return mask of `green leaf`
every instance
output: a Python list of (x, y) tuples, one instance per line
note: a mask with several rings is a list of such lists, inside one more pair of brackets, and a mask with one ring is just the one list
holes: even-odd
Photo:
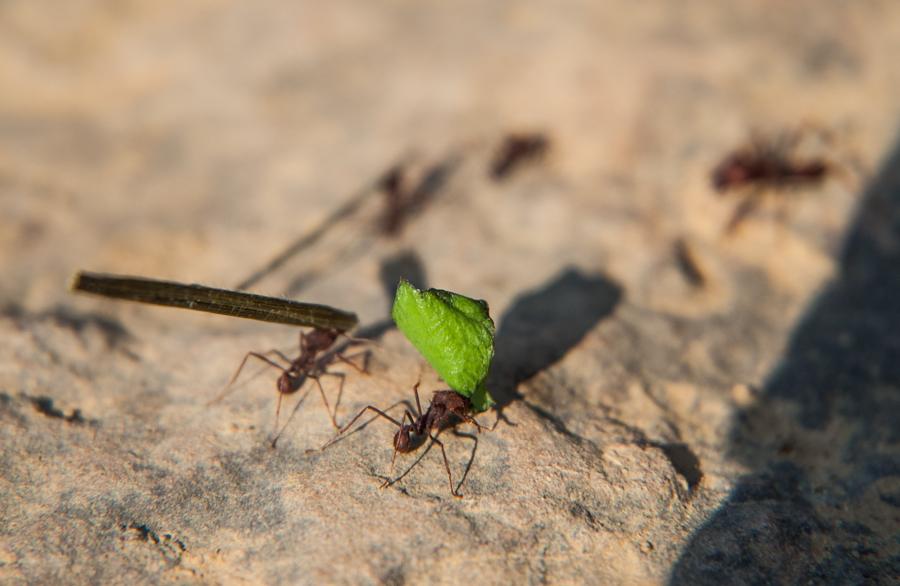
[(496, 403), (485, 386), (483, 382), (469, 398), (474, 412), (479, 413), (487, 410)]
[(486, 302), (443, 290), (433, 289), (420, 291), (403, 279), (398, 286), (392, 312), (392, 316), (398, 327), (452, 389), (470, 399), (476, 412), (484, 411), (494, 403), (483, 383), (487, 375), (493, 356), (494, 325)]

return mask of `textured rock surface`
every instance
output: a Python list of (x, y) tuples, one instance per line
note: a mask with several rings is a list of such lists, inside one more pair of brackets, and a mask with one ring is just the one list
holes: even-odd
[[(888, 583), (900, 579), (900, 153), (896, 144), (900, 7), (892, 2), (515, 2), (195, 2), (22, 0), (0, 3), (0, 447), (0, 582), (522, 583)], [(457, 479), (471, 460), (461, 499), (451, 498), (436, 449), (401, 483), (379, 491), (391, 459), (391, 425), (377, 420), (324, 452), (307, 453), (334, 434), (316, 391), (306, 397), (275, 451), (267, 446), (274, 422), (275, 371), (247, 377), (229, 397), (209, 406), (247, 351), (296, 345), (295, 329), (68, 295), (66, 281), (78, 267), (232, 286), (251, 276), (294, 241), (294, 247), (252, 288), (356, 310), (374, 343), (368, 376), (348, 369), (337, 418), (343, 422), (368, 403), (385, 406), (406, 398), (424, 366), (388, 319), (391, 286), (399, 277), (489, 300), (498, 329), (491, 388), (500, 406), (497, 429), (474, 437), (446, 435), (445, 446)], [(811, 120), (831, 134), (806, 146), (841, 169), (821, 186), (767, 202), (731, 237), (721, 236), (736, 200), (714, 195), (707, 180), (711, 167), (754, 129), (775, 133)], [(544, 130), (553, 143), (547, 157), (496, 183), (487, 176), (491, 155), (507, 130)], [(396, 236), (383, 234), (383, 200), (372, 184), (397, 161), (407, 162), (420, 204)], [(676, 242), (685, 242), (703, 274), (702, 285), (679, 267)], [(426, 369), (422, 388), (441, 388)], [(325, 379), (334, 400), (337, 380)]]

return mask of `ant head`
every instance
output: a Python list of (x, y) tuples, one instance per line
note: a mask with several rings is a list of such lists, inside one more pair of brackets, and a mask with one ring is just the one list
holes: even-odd
[(406, 453), (414, 449), (413, 441), (411, 437), (412, 428), (409, 425), (405, 424), (394, 434), (393, 443), (395, 450), (402, 453)]
[(407, 453), (415, 450), (422, 445), (428, 436), (425, 434), (418, 434), (414, 426), (410, 424), (404, 424), (395, 434), (393, 440), (394, 448), (401, 453)]
[(279, 377), (277, 381), (277, 389), (280, 394), (290, 394), (298, 390), (302, 384), (303, 381), (301, 376), (290, 370), (285, 370)]

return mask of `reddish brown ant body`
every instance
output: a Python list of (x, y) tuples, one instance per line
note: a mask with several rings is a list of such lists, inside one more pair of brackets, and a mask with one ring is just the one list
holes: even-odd
[(783, 191), (792, 188), (808, 186), (820, 183), (832, 170), (832, 166), (823, 160), (816, 158), (803, 161), (793, 160), (789, 152), (797, 146), (802, 133), (798, 131), (786, 134), (776, 141), (767, 141), (757, 137), (750, 144), (727, 155), (712, 171), (711, 178), (713, 186), (721, 194), (746, 187), (753, 188), (737, 206), (725, 228), (725, 233), (732, 233), (760, 204), (760, 197), (765, 190)]
[(713, 184), (717, 191), (722, 192), (747, 185), (762, 184), (776, 188), (781, 188), (818, 182), (824, 178), (829, 169), (828, 165), (819, 159), (801, 163), (789, 161), (780, 150), (769, 147), (757, 147), (749, 149), (741, 149), (727, 156), (713, 171)]
[[(301, 389), (308, 378), (315, 382), (332, 424), (336, 429), (340, 429), (319, 379), (323, 376), (332, 376), (341, 379), (341, 388), (345, 374), (329, 372), (327, 368), (336, 358), (361, 372), (365, 372), (365, 365), (361, 368), (349, 360), (359, 354), (348, 357), (343, 355), (343, 349), (328, 352), (341, 334), (337, 329), (315, 328), (308, 333), (301, 332), (299, 336), (299, 346), (300, 354), (293, 361), (279, 351), (274, 349), (264, 353), (248, 352), (221, 394), (209, 403), (214, 403), (225, 397), (243, 369), (248, 359), (256, 358), (282, 371), (275, 384), (278, 394), (275, 428), (276, 434), (271, 443), (274, 448), (284, 428), (278, 431), (278, 423), (283, 395), (294, 394)], [(279, 364), (265, 355), (273, 354), (286, 363), (287, 367)], [(367, 359), (368, 351), (360, 353)]]
[(418, 390), (419, 383), (415, 383), (414, 390), (417, 412), (413, 413), (408, 408), (399, 421), (379, 408), (369, 405), (362, 409), (349, 423), (339, 430), (338, 435), (323, 446), (323, 450), (338, 440), (367, 411), (371, 411), (393, 423), (398, 429), (393, 438), (394, 450), (391, 463), (392, 472), (397, 453), (409, 453), (419, 448), (428, 438), (432, 441), (420, 457), (404, 472), (396, 478), (385, 480), (381, 487), (387, 487), (403, 479), (422, 459), (434, 443), (440, 447), (452, 495), (458, 497), (462, 496), (458, 491), (459, 487), (454, 487), (449, 463), (443, 443), (437, 437), (442, 431), (452, 428), (464, 421), (473, 424), (479, 432), (484, 427), (476, 421), (472, 414), (472, 405), (468, 398), (452, 390), (436, 391), (426, 411), (422, 411)]

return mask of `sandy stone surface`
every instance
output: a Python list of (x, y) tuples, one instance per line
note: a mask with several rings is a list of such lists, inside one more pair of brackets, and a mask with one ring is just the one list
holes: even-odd
[[(892, 1), (480, 2), (14, 0), (0, 3), (0, 486), (0, 583), (537, 584), (896, 583), (900, 578), (900, 151), (896, 143), (900, 6)], [(420, 377), (425, 398), (442, 386), (388, 319), (391, 290), (399, 277), (488, 300), (497, 326), (496, 361), (488, 381), (500, 407), (479, 417), (495, 430), (478, 434), (468, 425), (442, 435), (456, 483), (465, 475), (461, 499), (452, 497), (437, 448), (398, 484), (379, 489), (390, 467), (392, 426), (378, 419), (324, 451), (314, 451), (335, 434), (313, 384), (285, 400), (283, 417), (296, 413), (272, 450), (277, 372), (254, 363), (229, 396), (210, 406), (248, 350), (296, 352), (297, 329), (72, 295), (66, 285), (77, 268), (228, 286), (250, 281), (252, 289), (357, 311), (371, 357), (367, 375), (335, 364), (346, 379), (336, 416), (342, 424), (367, 404), (385, 407), (407, 399)], [(709, 172), (755, 131), (771, 139), (807, 125), (795, 156), (828, 161), (829, 176), (821, 184), (772, 194), (729, 236), (722, 231), (742, 197), (714, 193)], [(495, 182), (488, 169), (506, 133), (544, 132), (549, 151)], [(390, 234), (378, 179), (398, 163), (417, 205)], [(332, 404), (338, 397), (338, 378), (322, 381)]]

